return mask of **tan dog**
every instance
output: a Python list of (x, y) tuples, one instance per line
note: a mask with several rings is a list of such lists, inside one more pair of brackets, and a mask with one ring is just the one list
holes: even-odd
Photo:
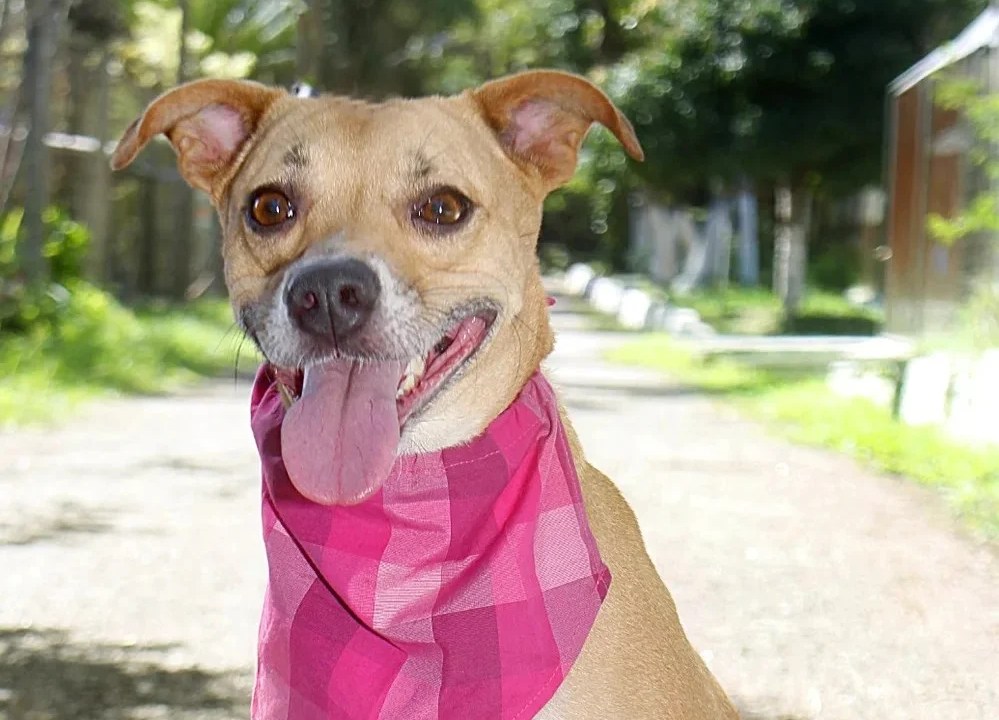
[[(400, 390), (401, 438), (388, 457), (368, 458), (353, 471), (378, 470), (398, 453), (430, 451), (463, 443), (480, 433), (515, 397), (554, 346), (535, 250), (545, 196), (573, 176), (579, 145), (594, 121), (610, 129), (635, 159), (643, 154), (630, 124), (600, 90), (582, 78), (558, 72), (531, 72), (495, 81), (462, 95), (370, 104), (337, 97), (296, 98), (283, 91), (247, 82), (206, 80), (182, 86), (158, 98), (126, 132), (113, 157), (114, 168), (125, 167), (156, 134), (164, 132), (178, 152), (181, 172), (190, 184), (210, 194), (223, 226), (226, 281), (237, 318), (273, 365), (297, 369), (321, 360), (329, 340), (359, 357), (432, 358), (426, 368), (411, 362)], [(563, 411), (593, 533), (614, 579), (600, 614), (569, 677), (539, 717), (549, 720), (720, 720), (737, 717), (733, 708), (684, 635), (672, 600), (647, 555), (635, 516), (613, 483), (588, 464)], [(321, 502), (363, 498), (368, 489), (345, 482), (334, 490), (317, 486), (304, 493)], [(468, 345), (451, 352), (444, 368), (429, 369), (455, 342)], [(334, 284), (334, 291), (317, 292), (317, 283)]]

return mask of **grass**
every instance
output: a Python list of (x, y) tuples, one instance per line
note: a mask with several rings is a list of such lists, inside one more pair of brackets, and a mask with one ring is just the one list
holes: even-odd
[(808, 291), (795, 317), (789, 320), (785, 319), (780, 299), (768, 287), (732, 287), (699, 289), (686, 293), (669, 290), (645, 277), (629, 278), (629, 283), (647, 292), (656, 300), (696, 310), (703, 320), (721, 333), (754, 335), (799, 334), (875, 334), (883, 323), (883, 314), (875, 309), (854, 306), (839, 293), (818, 289)]
[[(234, 328), (228, 304), (220, 299), (204, 299), (183, 307), (151, 306), (136, 310), (125, 308), (104, 292), (82, 282), (72, 285), (70, 298), (54, 325), (43, 325), (26, 334), (0, 334), (0, 426), (50, 422), (62, 418), (82, 402), (103, 394), (161, 394), (204, 378), (232, 373), (236, 364), (240, 334)], [(245, 347), (242, 353), (245, 366), (256, 362), (252, 348)]]
[(903, 476), (939, 490), (954, 510), (975, 531), (993, 541), (999, 540), (999, 448), (972, 448), (956, 442), (935, 428), (908, 426), (894, 419), (890, 410), (863, 399), (842, 397), (829, 390), (821, 377), (788, 374), (752, 368), (729, 360), (702, 361), (682, 346), (665, 336), (649, 335), (611, 351), (609, 360), (659, 369), (695, 387), (731, 400), (751, 416), (763, 420), (792, 440), (844, 452), (877, 469)]
[(790, 332), (808, 334), (874, 334), (884, 319), (874, 310), (853, 306), (839, 294), (818, 290), (808, 291), (794, 320), (785, 321), (780, 300), (769, 289), (731, 287), (697, 291), (686, 294), (672, 294), (671, 299), (674, 304), (695, 309), (704, 321), (722, 333), (761, 335), (770, 335)]

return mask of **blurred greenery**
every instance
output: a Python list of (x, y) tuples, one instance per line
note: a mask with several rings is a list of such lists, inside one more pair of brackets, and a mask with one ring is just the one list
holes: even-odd
[(999, 94), (986, 92), (980, 81), (951, 74), (941, 79), (937, 86), (935, 100), (941, 108), (960, 112), (971, 130), (973, 147), (969, 157), (982, 176), (986, 187), (956, 217), (944, 217), (936, 213), (931, 214), (928, 220), (928, 231), (937, 241), (949, 245), (969, 236), (986, 233), (993, 237), (999, 232), (999, 196), (996, 192), (996, 187), (999, 182), (999, 163), (995, 151), (999, 138)]
[(220, 376), (237, 371), (237, 355), (243, 362), (242, 371), (257, 361), (255, 351), (249, 344), (240, 351), (240, 333), (234, 329), (228, 303), (220, 299), (203, 299), (186, 306), (156, 305), (134, 310), (124, 307), (111, 295), (81, 280), (69, 281), (67, 300), (52, 323), (35, 323), (28, 332), (0, 334), (0, 425), (63, 420), (78, 402), (101, 393), (161, 393), (208, 376)]
[(80, 276), (89, 241), (89, 233), (85, 227), (69, 218), (60, 208), (51, 207), (42, 215), (46, 234), (41, 252), (48, 262), (51, 283), (46, 287), (35, 286), (24, 281), (21, 274), (16, 248), (23, 235), (22, 228), (23, 211), (18, 207), (0, 217), (0, 333), (24, 332), (36, 324), (51, 323), (69, 299), (69, 293), (64, 284)]
[(840, 396), (827, 387), (822, 377), (760, 369), (725, 359), (706, 360), (697, 356), (691, 349), (666, 336), (646, 336), (610, 352), (611, 361), (657, 369), (701, 390), (730, 400), (751, 417), (765, 421), (775, 431), (795, 441), (828, 448), (851, 455), (877, 469), (908, 477), (940, 491), (957, 514), (973, 529), (992, 540), (999, 538), (999, 447), (975, 448), (959, 443), (936, 428), (908, 426), (894, 419), (891, 408), (883, 407), (865, 399)]
[[(55, 388), (91, 384), (120, 391), (158, 389), (138, 368), (157, 378), (216, 372), (212, 353), (221, 324), (197, 312), (190, 317), (191, 344), (178, 346), (188, 316), (170, 310), (157, 324), (177, 331), (173, 340), (157, 332), (147, 304), (156, 297), (183, 298), (222, 290), (217, 229), (206, 205), (195, 203), (177, 175), (169, 151), (156, 143), (126, 173), (110, 178), (103, 157), (94, 150), (128, 124), (153, 97), (178, 82), (202, 76), (244, 77), (285, 86), (302, 79), (324, 90), (372, 98), (457, 92), (501, 74), (545, 66), (582, 73), (604, 88), (632, 121), (648, 157), (642, 165), (629, 160), (609, 133), (598, 129), (584, 147), (576, 177), (547, 201), (539, 251), (547, 268), (563, 268), (573, 260), (590, 260), (607, 272), (630, 269), (629, 238), (635, 200), (700, 209), (746, 188), (759, 199), (764, 268), (774, 254), (772, 202), (775, 186), (788, 187), (829, 205), (879, 180), (884, 128), (884, 90), (887, 82), (965, 26), (988, 0), (573, 0), (117, 0), (33, 0), (0, 4), (0, 117), (22, 127), (79, 134), (59, 150), (4, 141), (0, 180), (0, 348), (6, 367), (56, 380)], [(813, 286), (800, 312), (788, 317), (768, 290), (703, 290), (675, 300), (694, 307), (721, 330), (737, 332), (874, 332), (881, 324), (877, 314), (847, 307), (821, 288), (843, 289), (858, 278), (856, 228), (834, 233), (818, 223), (808, 275)], [(25, 169), (51, 165), (51, 179), (29, 188)], [(22, 255), (44, 258), (44, 273), (18, 261)], [(955, 97), (975, 118), (980, 111), (955, 89)], [(25, 219), (23, 207), (51, 208), (34, 214)], [(37, 202), (51, 188), (52, 201)], [(31, 122), (41, 107), (44, 122)]]
[[(237, 369), (238, 336), (228, 303), (218, 298), (205, 298), (185, 306), (147, 302), (136, 309), (125, 307), (114, 296), (80, 278), (89, 240), (89, 232), (57, 208), (49, 208), (44, 215), (46, 233), (43, 250), (51, 272), (44, 286), (23, 281), (14, 248), (21, 233), (22, 210), (13, 209), (0, 219), (0, 425), (59, 420), (79, 401), (102, 392), (147, 393), (162, 392), (199, 379)], [(257, 358), (252, 348), (245, 354), (248, 362)]]

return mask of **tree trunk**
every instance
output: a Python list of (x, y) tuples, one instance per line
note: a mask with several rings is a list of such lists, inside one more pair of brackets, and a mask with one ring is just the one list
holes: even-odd
[[(175, 187), (175, 232), (172, 241), (172, 260), (170, 294), (175, 299), (183, 299), (191, 282), (191, 265), (193, 242), (192, 236), (194, 231), (193, 205), (193, 191), (186, 183), (178, 182)], [(179, 43), (179, 57), (177, 79), (177, 85), (186, 82), (189, 78), (191, 60), (189, 56), (187, 37), (190, 27), (190, 15), (189, 0), (180, 0), (178, 4), (181, 11), (181, 25)]]
[(756, 287), (759, 283), (759, 265), (758, 216), (757, 199), (750, 186), (748, 181), (744, 181), (737, 202), (739, 237), (739, 283), (746, 287)]
[(709, 247), (709, 263), (706, 274), (702, 281), (703, 285), (713, 287), (727, 287), (730, 273), (732, 236), (732, 227), (729, 202), (722, 196), (720, 188), (715, 188), (712, 192), (713, 197), (709, 207), (709, 220), (707, 226), (707, 231)]
[[(24, 129), (20, 126), (23, 95), (23, 88), (16, 83), (12, 88), (2, 94), (3, 105), (0, 109), (0, 123), (9, 128), (9, 132), (0, 137), (0, 212), (6, 211), (7, 202), (17, 175), (24, 147)], [(0, 48), (6, 47), (12, 25), (14, 24), (11, 10), (12, 0), (0, 0), (2, 4), (0, 11)], [(23, 55), (22, 64), (22, 71), (25, 82), (28, 78), (27, 56)], [(26, 11), (21, 7), (18, 14), (22, 14)]]
[(24, 150), (23, 165), (26, 169), (26, 189), (24, 215), (25, 236), (19, 251), (21, 266), (28, 282), (41, 283), (47, 279), (47, 266), (43, 256), (43, 248), (45, 237), (43, 214), (49, 203), (49, 158), (44, 138), (49, 128), (53, 64), (59, 28), (64, 10), (62, 0), (33, 0), (28, 5), (28, 45), (25, 66), (24, 85), (29, 94), (29, 131)]
[(155, 285), (157, 261), (156, 253), (159, 228), (156, 223), (157, 209), (158, 183), (153, 177), (141, 179), (139, 183), (139, 201), (138, 205), (141, 210), (141, 227), (138, 237), (139, 244), (137, 256), (135, 290), (139, 296), (152, 294), (155, 289)]
[(91, 111), (88, 115), (88, 134), (93, 133), (102, 146), (97, 152), (87, 154), (84, 159), (83, 206), (78, 218), (87, 225), (91, 233), (91, 243), (87, 259), (86, 274), (94, 282), (105, 283), (110, 275), (109, 247), (110, 243), (111, 175), (108, 159), (103, 150), (109, 139), (110, 83), (109, 66), (112, 55), (108, 48), (104, 46), (92, 77), (94, 90)]
[(789, 185), (781, 184), (776, 189), (775, 219), (776, 223), (774, 263), (774, 290), (782, 302), (786, 318), (792, 317), (797, 313), (805, 292), (807, 263), (807, 236), (811, 221), (812, 197), (810, 192), (800, 188), (796, 190)]
[(296, 79), (317, 87), (322, 80), (320, 59), (322, 55), (323, 43), (323, 38), (326, 32), (319, 0), (308, 0), (306, 11), (301, 13), (298, 18), (296, 38)]

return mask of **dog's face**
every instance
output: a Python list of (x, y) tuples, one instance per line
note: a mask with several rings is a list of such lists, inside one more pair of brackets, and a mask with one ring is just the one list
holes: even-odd
[[(283, 438), (307, 455), (330, 441), (341, 456), (355, 452), (357, 467), (384, 467), (400, 452), (428, 451), (459, 444), (475, 436), (512, 401), (553, 345), (535, 253), (544, 196), (573, 175), (578, 147), (593, 121), (609, 126), (635, 158), (642, 154), (630, 124), (600, 91), (583, 79), (562, 73), (536, 71), (497, 81), (458, 96), (369, 104), (338, 97), (296, 98), (280, 90), (245, 82), (201, 80), (159, 97), (126, 132), (112, 160), (116, 168), (128, 164), (151, 137), (163, 131), (176, 148), (185, 179), (211, 195), (222, 223), (226, 282), (237, 318), (271, 364), (278, 367), (291, 400)], [(360, 500), (378, 486), (367, 480), (332, 491), (319, 486), (305, 481), (304, 493), (321, 502)], [(299, 475), (331, 470), (304, 465)], [(345, 435), (334, 427), (356, 427)]]

